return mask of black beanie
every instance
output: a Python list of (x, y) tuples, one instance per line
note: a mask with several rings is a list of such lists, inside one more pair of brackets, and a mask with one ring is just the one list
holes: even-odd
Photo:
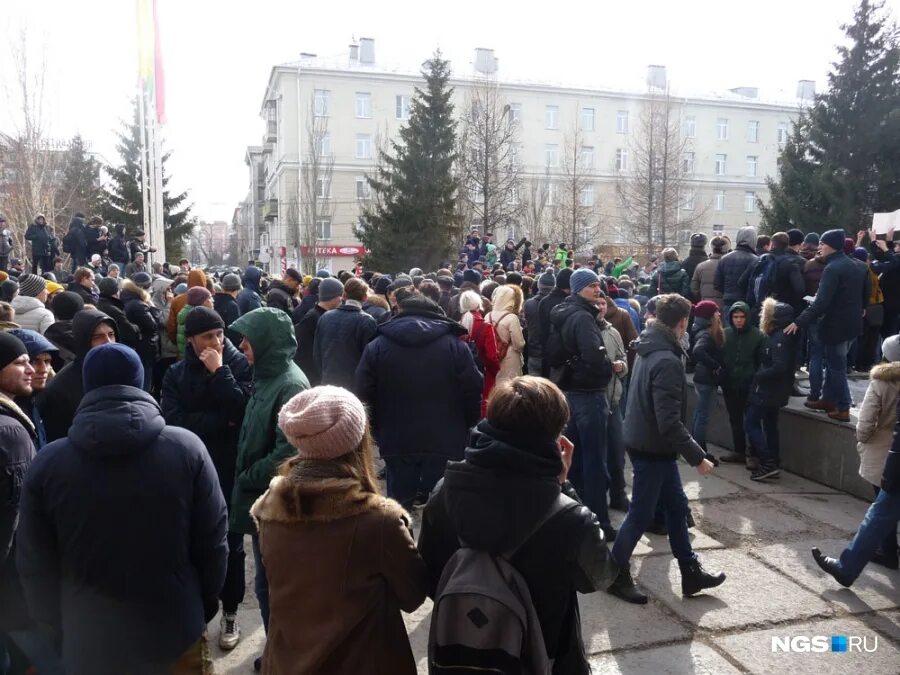
[(57, 321), (69, 321), (73, 319), (76, 313), (82, 310), (84, 306), (84, 301), (82, 297), (75, 293), (70, 291), (64, 291), (54, 295), (51, 301), (51, 309)]
[(787, 232), (789, 239), (789, 246), (795, 246), (802, 245), (804, 242), (804, 234), (798, 229), (791, 229)]
[(215, 329), (225, 329), (225, 325), (220, 315), (213, 310), (203, 306), (196, 306), (188, 313), (184, 323), (184, 331), (185, 337), (191, 337)]
[(21, 356), (27, 354), (27, 350), (23, 342), (13, 335), (6, 332), (0, 332), (0, 370), (13, 362)]
[(556, 281), (556, 287), (565, 290), (570, 290), (570, 281), (573, 271), (571, 268), (564, 268), (557, 274)]

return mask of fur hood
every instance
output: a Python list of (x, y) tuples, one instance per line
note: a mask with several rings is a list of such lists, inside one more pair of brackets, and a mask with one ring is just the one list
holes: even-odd
[(760, 314), (760, 329), (767, 335), (772, 335), (776, 330), (780, 330), (784, 328), (792, 322), (794, 318), (794, 313), (791, 307), (770, 297), (764, 300)]
[(870, 372), (871, 379), (894, 383), (900, 383), (900, 362), (891, 362), (874, 365)]
[(393, 500), (363, 490), (359, 482), (352, 478), (302, 478), (295, 474), (290, 476), (276, 476), (270, 483), (270, 487), (253, 505), (250, 512), (257, 526), (263, 521), (281, 522), (287, 524), (332, 522), (341, 519), (360, 515), (366, 512), (380, 509), (401, 516), (408, 522), (409, 517), (399, 504)]

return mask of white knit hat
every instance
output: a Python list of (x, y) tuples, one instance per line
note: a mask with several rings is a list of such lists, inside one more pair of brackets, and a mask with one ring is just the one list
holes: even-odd
[(361, 441), (366, 430), (367, 420), (365, 408), (355, 395), (343, 388), (327, 385), (303, 391), (296, 395), (283, 406), (278, 417), (278, 424), (287, 439), (297, 450), (301, 457), (312, 459), (332, 459), (354, 451)]

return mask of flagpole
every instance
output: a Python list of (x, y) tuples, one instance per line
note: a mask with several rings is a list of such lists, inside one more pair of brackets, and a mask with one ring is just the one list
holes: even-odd
[(150, 189), (148, 163), (147, 124), (144, 80), (140, 80), (138, 96), (139, 104), (139, 123), (140, 137), (141, 171), (142, 212), (143, 230), (150, 236), (151, 223), (150, 214), (150, 200), (149, 195)]

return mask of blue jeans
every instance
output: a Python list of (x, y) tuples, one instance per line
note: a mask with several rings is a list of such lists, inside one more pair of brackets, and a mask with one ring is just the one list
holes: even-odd
[(892, 530), (896, 531), (898, 520), (900, 520), (900, 493), (881, 490), (875, 501), (869, 508), (857, 532), (848, 547), (841, 554), (839, 560), (843, 575), (852, 581), (858, 577), (875, 552)]
[(417, 495), (428, 497), (436, 484), (443, 476), (447, 461), (446, 457), (438, 455), (426, 455), (399, 455), (386, 457), (386, 484), (388, 496), (398, 502), (406, 509), (410, 509)]
[(815, 324), (811, 324), (808, 330), (808, 364), (810, 391), (809, 398), (814, 401), (822, 399), (823, 381), (824, 346), (819, 337), (818, 328)]
[(601, 391), (566, 391), (565, 395), (570, 407), (570, 418), (565, 433), (575, 446), (572, 468), (569, 477), (583, 502), (596, 516), (601, 526), (607, 528), (611, 526), (608, 510), (607, 493), (609, 485), (609, 478), (607, 464), (607, 443), (608, 405), (605, 393)]
[(706, 448), (706, 433), (711, 410), (716, 400), (717, 386), (699, 383), (695, 381), (694, 386), (697, 395), (697, 399), (694, 412), (692, 428), (692, 436), (701, 447)]
[(677, 463), (672, 460), (647, 460), (631, 455), (634, 476), (630, 509), (618, 533), (611, 552), (613, 561), (621, 568), (627, 569), (632, 552), (643, 534), (652, 525), (658, 502), (664, 511), (670, 547), (675, 558), (681, 563), (687, 563), (696, 559), (690, 543), (686, 521), (688, 511), (688, 501), (683, 489)]
[(252, 547), (255, 564), (254, 588), (258, 603), (266, 634), (268, 633), (269, 617), (269, 591), (266, 572), (263, 562), (259, 544), (259, 535), (254, 533), (251, 537)]
[(761, 465), (780, 464), (780, 451), (778, 422), (780, 407), (762, 406), (751, 404), (746, 409), (744, 424), (746, 433), (751, 445), (755, 450)]
[(847, 376), (847, 358), (849, 343), (845, 341), (840, 343), (824, 345), (825, 367), (826, 371), (823, 392), (824, 400), (834, 403), (838, 410), (845, 411), (849, 410), (851, 406), (851, 400)]
[(620, 411), (620, 403), (611, 405), (607, 422), (607, 460), (609, 479), (609, 490), (611, 499), (620, 499), (626, 496), (626, 486), (624, 473), (625, 467), (625, 453), (623, 433), (623, 421)]

